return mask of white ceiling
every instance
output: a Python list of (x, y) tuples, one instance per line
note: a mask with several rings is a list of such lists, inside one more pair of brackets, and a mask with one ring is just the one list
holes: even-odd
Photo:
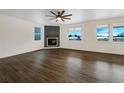
[(44, 15), (53, 15), (48, 11), (53, 11), (55, 12), (64, 10), (62, 9), (0, 9), (0, 14), (3, 14), (16, 17), (27, 20), (39, 23), (46, 24), (51, 24), (55, 25), (62, 24), (68, 24), (77, 23), (79, 22), (92, 20), (99, 19), (103, 19), (117, 17), (124, 17), (124, 9), (63, 9), (66, 11), (65, 14), (72, 14), (73, 16), (72, 15), (71, 20), (66, 20), (65, 22), (59, 21), (60, 22), (55, 22), (55, 20), (48, 20), (48, 18)]

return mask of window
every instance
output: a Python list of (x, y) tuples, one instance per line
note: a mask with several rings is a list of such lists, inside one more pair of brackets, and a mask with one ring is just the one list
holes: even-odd
[(124, 43), (124, 23), (115, 23), (117, 24), (113, 24), (112, 31), (113, 37), (113, 41), (118, 42), (118, 41), (121, 42), (123, 41)]
[(108, 41), (109, 39), (109, 29), (108, 25), (98, 25), (96, 28), (96, 30), (97, 40), (102, 41)]
[(33, 39), (37, 40), (41, 40), (41, 31), (40, 27), (35, 27), (34, 30), (34, 36), (35, 38)]
[(69, 41), (70, 40), (81, 40), (81, 28), (70, 28), (68, 34)]

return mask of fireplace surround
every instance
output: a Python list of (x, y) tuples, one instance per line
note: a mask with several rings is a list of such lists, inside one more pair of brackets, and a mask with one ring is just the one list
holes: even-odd
[(60, 27), (58, 26), (45, 26), (44, 29), (44, 47), (59, 47), (60, 43)]

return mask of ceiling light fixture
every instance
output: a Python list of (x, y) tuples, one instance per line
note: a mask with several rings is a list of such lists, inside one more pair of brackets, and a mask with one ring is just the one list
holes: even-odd
[(59, 20), (61, 20), (61, 17), (57, 17), (56, 19)]
[(64, 15), (65, 11), (63, 10), (64, 11), (60, 11), (56, 13), (52, 11), (49, 12), (53, 15), (46, 15), (46, 16), (51, 18), (48, 20), (54, 20), (55, 18), (56, 22), (61, 20), (62, 21), (64, 22), (66, 20), (71, 20), (71, 18), (67, 18), (73, 15), (72, 14)]

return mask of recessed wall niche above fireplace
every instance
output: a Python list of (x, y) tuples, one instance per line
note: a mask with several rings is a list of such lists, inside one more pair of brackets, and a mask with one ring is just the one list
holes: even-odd
[(60, 39), (60, 27), (58, 26), (45, 26), (44, 29), (44, 47), (59, 47), (60, 43), (59, 45)]

